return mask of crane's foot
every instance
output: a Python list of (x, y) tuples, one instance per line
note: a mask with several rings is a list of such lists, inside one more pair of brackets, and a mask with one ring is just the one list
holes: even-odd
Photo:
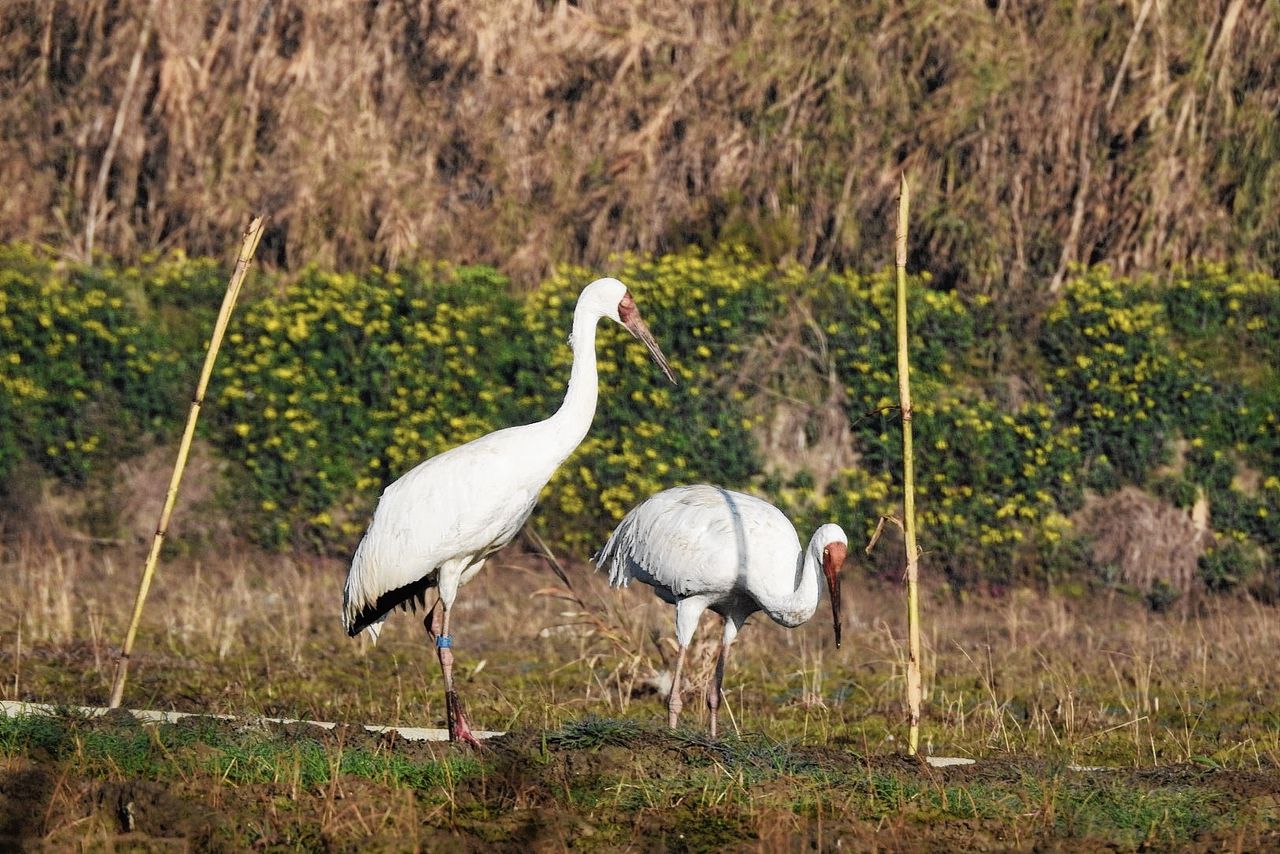
[(462, 742), (479, 749), (482, 745), (472, 732), (464, 716), (459, 698), (455, 691), (447, 691), (446, 696), (446, 702), (447, 722), (450, 742)]

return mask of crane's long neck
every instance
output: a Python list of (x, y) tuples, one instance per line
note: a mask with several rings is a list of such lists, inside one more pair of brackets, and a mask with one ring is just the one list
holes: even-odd
[(801, 625), (813, 616), (821, 599), (820, 565), (821, 563), (820, 552), (816, 553), (811, 543), (802, 553), (798, 562), (797, 574), (789, 580), (790, 590), (777, 597), (768, 610), (770, 617), (780, 624), (790, 627)]
[(595, 346), (596, 328), (599, 315), (580, 306), (575, 310), (572, 334), (570, 341), (573, 353), (572, 369), (564, 399), (558, 411), (544, 423), (552, 436), (551, 442), (559, 451), (557, 465), (580, 444), (591, 426), (598, 399), (598, 378)]

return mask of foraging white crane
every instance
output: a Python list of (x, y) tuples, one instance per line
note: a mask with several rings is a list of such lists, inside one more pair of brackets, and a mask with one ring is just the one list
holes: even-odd
[(821, 566), (831, 601), (836, 647), (841, 641), (840, 569), (847, 554), (847, 537), (839, 526), (830, 523), (819, 527), (803, 550), (794, 527), (782, 512), (762, 499), (703, 483), (665, 490), (642, 502), (623, 519), (596, 558), (598, 568), (609, 566), (611, 586), (627, 586), (633, 578), (651, 586), (658, 597), (676, 607), (677, 658), (668, 703), (668, 724), (675, 729), (682, 706), (681, 678), (687, 650), (704, 610), (710, 609), (724, 617), (723, 636), (713, 680), (707, 691), (711, 738), (717, 737), (723, 675), (730, 645), (749, 616), (762, 609), (775, 622), (792, 629), (812, 618), (822, 594), (817, 575)]
[(592, 422), (598, 398), (595, 340), (597, 321), (603, 316), (620, 323), (644, 344), (666, 376), (675, 384), (674, 374), (640, 314), (633, 297), (619, 280), (603, 277), (584, 287), (575, 306), (571, 340), (573, 362), (564, 401), (556, 413), (544, 421), (497, 431), (423, 461), (386, 488), (378, 502), (372, 520), (352, 559), (344, 590), (343, 623), (350, 637), (367, 628), (376, 643), (383, 621), (394, 608), (425, 604), (425, 591), (435, 586), (439, 596), (424, 624), (436, 645), (446, 691), (446, 710), (450, 739), (479, 746), (465, 718), (453, 684), (450, 615), (459, 588), (478, 573), (489, 555), (512, 540), (532, 512), (541, 491), (558, 467), (584, 438)]

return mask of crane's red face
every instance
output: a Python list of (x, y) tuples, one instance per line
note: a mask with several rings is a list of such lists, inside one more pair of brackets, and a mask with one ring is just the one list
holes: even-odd
[(677, 382), (673, 372), (666, 358), (641, 316), (638, 308), (629, 290), (618, 305), (618, 314), (621, 324), (646, 346), (655, 361), (667, 377), (673, 384)]
[(823, 552), (823, 572), (827, 582), (832, 609), (836, 648), (841, 646), (841, 607), (840, 570), (846, 558), (847, 552), (847, 547), (844, 543), (834, 542), (827, 545)]

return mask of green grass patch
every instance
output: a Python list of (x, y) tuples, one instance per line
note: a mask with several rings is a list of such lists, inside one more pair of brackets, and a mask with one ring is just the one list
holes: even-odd
[(482, 767), (478, 758), (466, 754), (427, 759), (410, 757), (390, 746), (347, 746), (320, 735), (313, 737), (267, 726), (242, 728), (216, 720), (197, 718), (147, 727), (125, 716), (99, 719), (36, 715), (0, 718), (0, 752), (7, 756), (44, 755), (56, 760), (73, 760), (81, 772), (101, 777), (119, 776), (157, 779), (204, 774), (230, 784), (285, 783), (311, 788), (327, 785), (339, 776), (357, 777), (390, 786), (426, 790), (452, 784), (477, 772)]

